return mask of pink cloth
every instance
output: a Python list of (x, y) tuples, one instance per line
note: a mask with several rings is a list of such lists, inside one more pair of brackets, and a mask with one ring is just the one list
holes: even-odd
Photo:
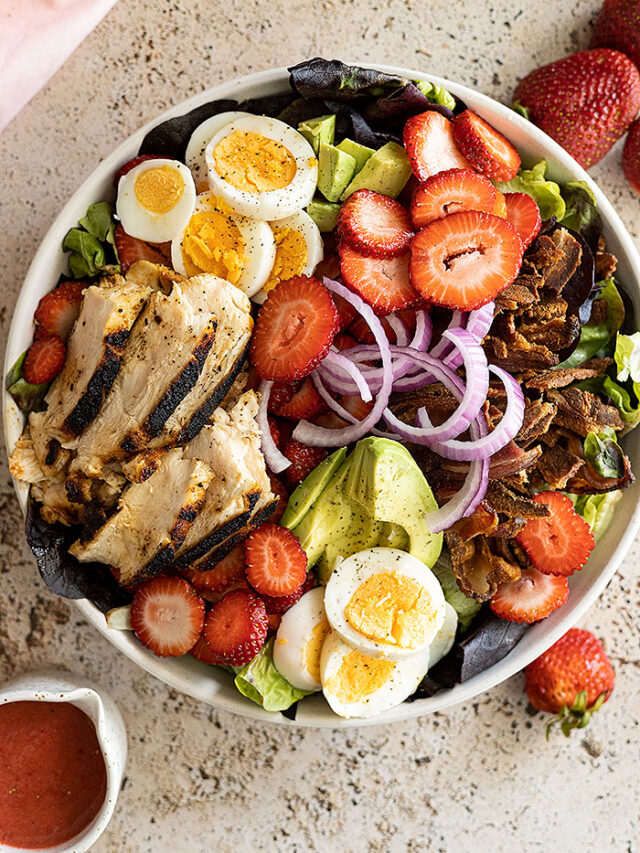
[(117, 0), (0, 0), (0, 109), (0, 132), (49, 79), (111, 8)]

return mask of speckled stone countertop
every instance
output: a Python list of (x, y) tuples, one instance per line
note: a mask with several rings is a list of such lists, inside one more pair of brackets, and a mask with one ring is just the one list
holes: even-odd
[[(558, 734), (546, 743), (542, 717), (528, 714), (521, 674), (465, 706), (407, 723), (349, 731), (285, 729), (260, 725), (212, 709), (165, 687), (124, 658), (67, 603), (50, 595), (39, 581), (21, 532), (22, 522), (3, 455), (0, 482), (0, 678), (43, 665), (63, 666), (94, 679), (114, 693), (126, 720), (130, 749), (127, 776), (113, 821), (94, 850), (98, 853), (277, 851), (447, 852), (592, 850), (631, 853), (640, 852), (639, 621), (638, 543), (583, 624), (604, 639), (617, 671), (616, 690), (604, 713), (567, 741)], [(0, 216), (0, 307), (4, 342), (16, 295), (35, 250), (63, 202), (121, 139), (171, 104), (227, 78), (316, 55), (407, 65), (459, 80), (506, 101), (517, 79), (530, 69), (586, 45), (598, 0), (496, 0), (490, 4), (461, 0), (209, 0), (122, 0), (0, 138), (0, 174), (4, 180)], [(621, 173), (619, 145), (593, 172), (637, 240), (640, 232), (640, 198), (628, 188)]]

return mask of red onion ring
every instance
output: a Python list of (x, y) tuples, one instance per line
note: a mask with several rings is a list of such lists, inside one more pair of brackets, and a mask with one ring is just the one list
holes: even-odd
[(258, 389), (260, 396), (259, 406), (256, 420), (261, 432), (261, 450), (267, 466), (274, 474), (278, 474), (288, 468), (291, 464), (290, 460), (282, 454), (276, 445), (273, 439), (267, 417), (268, 405), (273, 382), (265, 380), (262, 380)]

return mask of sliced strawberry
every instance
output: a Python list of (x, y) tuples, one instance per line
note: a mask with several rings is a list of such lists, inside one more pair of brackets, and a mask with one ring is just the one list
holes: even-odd
[(388, 258), (406, 254), (413, 232), (412, 224), (408, 213), (401, 203), (385, 195), (366, 189), (354, 192), (341, 207), (338, 217), (337, 228), (339, 236), (354, 248), (365, 254), (373, 257)]
[(358, 341), (351, 334), (344, 332), (340, 332), (334, 339), (333, 344), (338, 351), (349, 349), (357, 345)]
[(77, 281), (63, 281), (55, 289), (44, 296), (40, 301), (34, 315), (34, 319), (37, 325), (36, 332), (36, 337), (44, 337), (48, 335), (56, 335), (64, 340), (66, 340), (78, 316), (82, 300), (82, 292), (87, 286), (87, 282)]
[(377, 314), (386, 314), (409, 307), (417, 300), (418, 295), (409, 282), (409, 254), (389, 259), (383, 258), (373, 258), (365, 255), (345, 243), (340, 244), (341, 270), (344, 283), (372, 307)]
[[(359, 316), (355, 307), (348, 301), (338, 294), (332, 294), (339, 315), (340, 327), (343, 330), (349, 327), (354, 320)], [(335, 276), (340, 276), (339, 259), (338, 255), (338, 269)]]
[(310, 590), (317, 587), (319, 584), (317, 577), (313, 570), (308, 570), (305, 580), (302, 587), (302, 593), (303, 595)]
[(303, 381), (299, 389), (288, 402), (280, 405), (274, 412), (279, 416), (297, 420), (305, 418), (311, 418), (323, 411), (326, 407), (313, 382), (308, 376)]
[(248, 581), (259, 593), (273, 597), (288, 596), (299, 590), (305, 580), (307, 569), (307, 557), (297, 537), (287, 529), (266, 521), (250, 534), (245, 542), (246, 575)]
[(121, 224), (116, 227), (114, 235), (115, 245), (122, 272), (125, 273), (133, 263), (139, 260), (147, 260), (153, 263), (163, 265), (166, 261), (166, 257), (157, 247), (136, 238), (132, 237), (125, 232)]
[(405, 124), (403, 134), (403, 141), (414, 174), (421, 182), (438, 172), (454, 168), (470, 169), (474, 168), (459, 148), (454, 138), (452, 122), (436, 111), (429, 111), (410, 118)]
[(263, 595), (263, 598), (268, 615), (275, 614), (282, 615), (289, 609), (300, 599), (303, 593), (303, 588), (302, 584), (299, 588), (289, 595), (276, 597), (272, 596)]
[(299, 383), (274, 382), (272, 386), (268, 404), (268, 411), (271, 413), (276, 413), (280, 406), (289, 402), (299, 388)]
[(218, 664), (218, 660), (207, 644), (203, 636), (201, 635), (189, 653), (200, 662), (212, 665)]
[(268, 631), (271, 635), (276, 634), (280, 626), (283, 617), (279, 614), (271, 613), (267, 613), (268, 625)]
[(280, 448), (282, 445), (282, 435), (279, 422), (275, 418), (268, 416), (268, 423), (272, 438), (277, 447)]
[(259, 653), (267, 636), (268, 624), (265, 606), (261, 598), (250, 590), (236, 589), (227, 593), (214, 605), (206, 617), (204, 627), (204, 639), (218, 663), (234, 666), (241, 666), (250, 661)]
[(251, 360), (259, 374), (265, 379), (286, 382), (293, 382), (307, 376), (325, 357), (339, 328), (338, 312), (329, 291), (315, 277), (299, 276), (279, 283), (268, 295), (258, 314), (250, 347)]
[(212, 568), (199, 571), (187, 568), (181, 570), (181, 574), (199, 591), (205, 591), (218, 592), (226, 589), (244, 576), (245, 565), (243, 544), (240, 543)]
[(410, 273), (413, 286), (425, 299), (439, 305), (458, 310), (471, 310), (486, 304), (514, 280), (520, 269), (523, 249), (521, 240), (515, 228), (505, 220), (487, 213), (476, 211), (462, 211), (431, 222), (413, 238), (411, 250)]
[(289, 498), (289, 493), (285, 486), (277, 476), (270, 472), (268, 472), (271, 485), (271, 490), (276, 497), (278, 497), (278, 503), (275, 510), (272, 514), (269, 519), (273, 524), (278, 524), (286, 508)]
[(362, 420), (369, 415), (374, 404), (373, 401), (367, 402), (363, 401), (358, 395), (348, 396), (344, 395), (339, 397), (339, 403), (357, 419)]
[(505, 200), (507, 213), (506, 218), (517, 230), (525, 249), (529, 246), (539, 233), (541, 225), (541, 216), (539, 207), (532, 197), (524, 193), (506, 193)]
[(204, 599), (212, 604), (214, 604), (221, 600), (227, 593), (238, 589), (255, 593), (255, 590), (249, 586), (246, 580), (246, 577), (243, 578), (232, 583), (222, 590), (215, 592), (208, 590), (200, 590), (199, 593)]
[(411, 216), (414, 226), (418, 229), (423, 227), (433, 220), (461, 210), (479, 210), (492, 213), (495, 207), (496, 190), (489, 180), (477, 172), (466, 169), (450, 169), (433, 175), (417, 188), (411, 203)]
[(141, 585), (134, 596), (131, 607), (131, 625), (137, 638), (156, 655), (164, 657), (183, 655), (193, 648), (203, 628), (205, 609), (204, 601), (185, 579), (176, 577), (157, 577)]
[(282, 452), (292, 463), (286, 470), (287, 481), (292, 485), (296, 485), (304, 480), (309, 473), (326, 458), (327, 452), (324, 448), (316, 447), (310, 447), (292, 438), (287, 442)]
[(497, 216), (501, 218), (507, 218), (507, 212), (506, 197), (503, 193), (496, 189), (496, 198), (494, 207), (492, 211), (493, 215)]
[(490, 607), (494, 614), (501, 618), (511, 622), (526, 623), (536, 622), (546, 617), (565, 603), (569, 594), (569, 587), (566, 577), (556, 577), (544, 574), (533, 568), (522, 570), (520, 580), (501, 584), (490, 601)]
[(453, 136), (463, 154), (480, 172), (493, 180), (500, 181), (509, 181), (517, 174), (521, 162), (519, 154), (513, 145), (499, 132), (475, 113), (467, 109), (455, 117), (453, 121)]
[(51, 381), (59, 374), (64, 365), (66, 354), (66, 346), (63, 340), (56, 335), (49, 335), (36, 339), (27, 352), (23, 365), (23, 376), (26, 381), (32, 384), (43, 384)]
[(550, 575), (569, 576), (584, 566), (595, 544), (589, 525), (576, 512), (570, 499), (558, 492), (548, 491), (533, 495), (533, 500), (549, 507), (550, 512), (548, 516), (528, 519), (525, 527), (516, 537), (519, 545), (524, 549), (532, 563), (539, 571)]
[(115, 175), (115, 181), (116, 187), (119, 182), (120, 178), (142, 163), (155, 159), (165, 159), (158, 155), (140, 155), (124, 163), (117, 171)]

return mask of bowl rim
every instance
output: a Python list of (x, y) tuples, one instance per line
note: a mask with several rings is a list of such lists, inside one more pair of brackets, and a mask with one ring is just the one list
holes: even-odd
[[(136, 641), (130, 633), (108, 629), (103, 614), (85, 598), (74, 602), (88, 621), (133, 662), (171, 687), (222, 710), (271, 724), (317, 728), (353, 728), (404, 721), (455, 706), (485, 692), (520, 671), (556, 641), (580, 619), (600, 595), (615, 573), (640, 527), (640, 502), (636, 501), (628, 525), (607, 561), (580, 600), (563, 614), (525, 652), (517, 646), (502, 660), (468, 681), (428, 698), (403, 703), (377, 717), (365, 719), (344, 719), (336, 716), (319, 696), (308, 697), (300, 706), (295, 720), (263, 709), (237, 692), (225, 690), (219, 676), (194, 660), (158, 658)], [(284, 89), (289, 79), (287, 67), (278, 67), (241, 76), (206, 89), (175, 104), (152, 119), (120, 143), (91, 173), (70, 197), (46, 232), (34, 256), (15, 304), (5, 351), (5, 376), (16, 357), (18, 340), (26, 318), (31, 324), (33, 305), (29, 286), (46, 260), (61, 252), (59, 243), (53, 244), (50, 237), (66, 223), (65, 230), (76, 222), (71, 215), (79, 199), (85, 199), (96, 180), (112, 173), (124, 159), (135, 155), (145, 134), (162, 121), (182, 114), (208, 101), (221, 98), (254, 98), (256, 89), (267, 89), (274, 93)], [(542, 148), (551, 164), (571, 174), (574, 180), (585, 181), (594, 193), (603, 221), (614, 234), (638, 280), (635, 286), (640, 293), (640, 255), (620, 218), (597, 184), (571, 156), (545, 133), (508, 107), (483, 93), (435, 74), (382, 63), (359, 62), (352, 63), (415, 80), (428, 80), (446, 89), (485, 113), (513, 126)], [(15, 406), (3, 382), (3, 416), (5, 445), (8, 454), (17, 437)], [(14, 479), (13, 483), (21, 509), (25, 511), (27, 490)]]

